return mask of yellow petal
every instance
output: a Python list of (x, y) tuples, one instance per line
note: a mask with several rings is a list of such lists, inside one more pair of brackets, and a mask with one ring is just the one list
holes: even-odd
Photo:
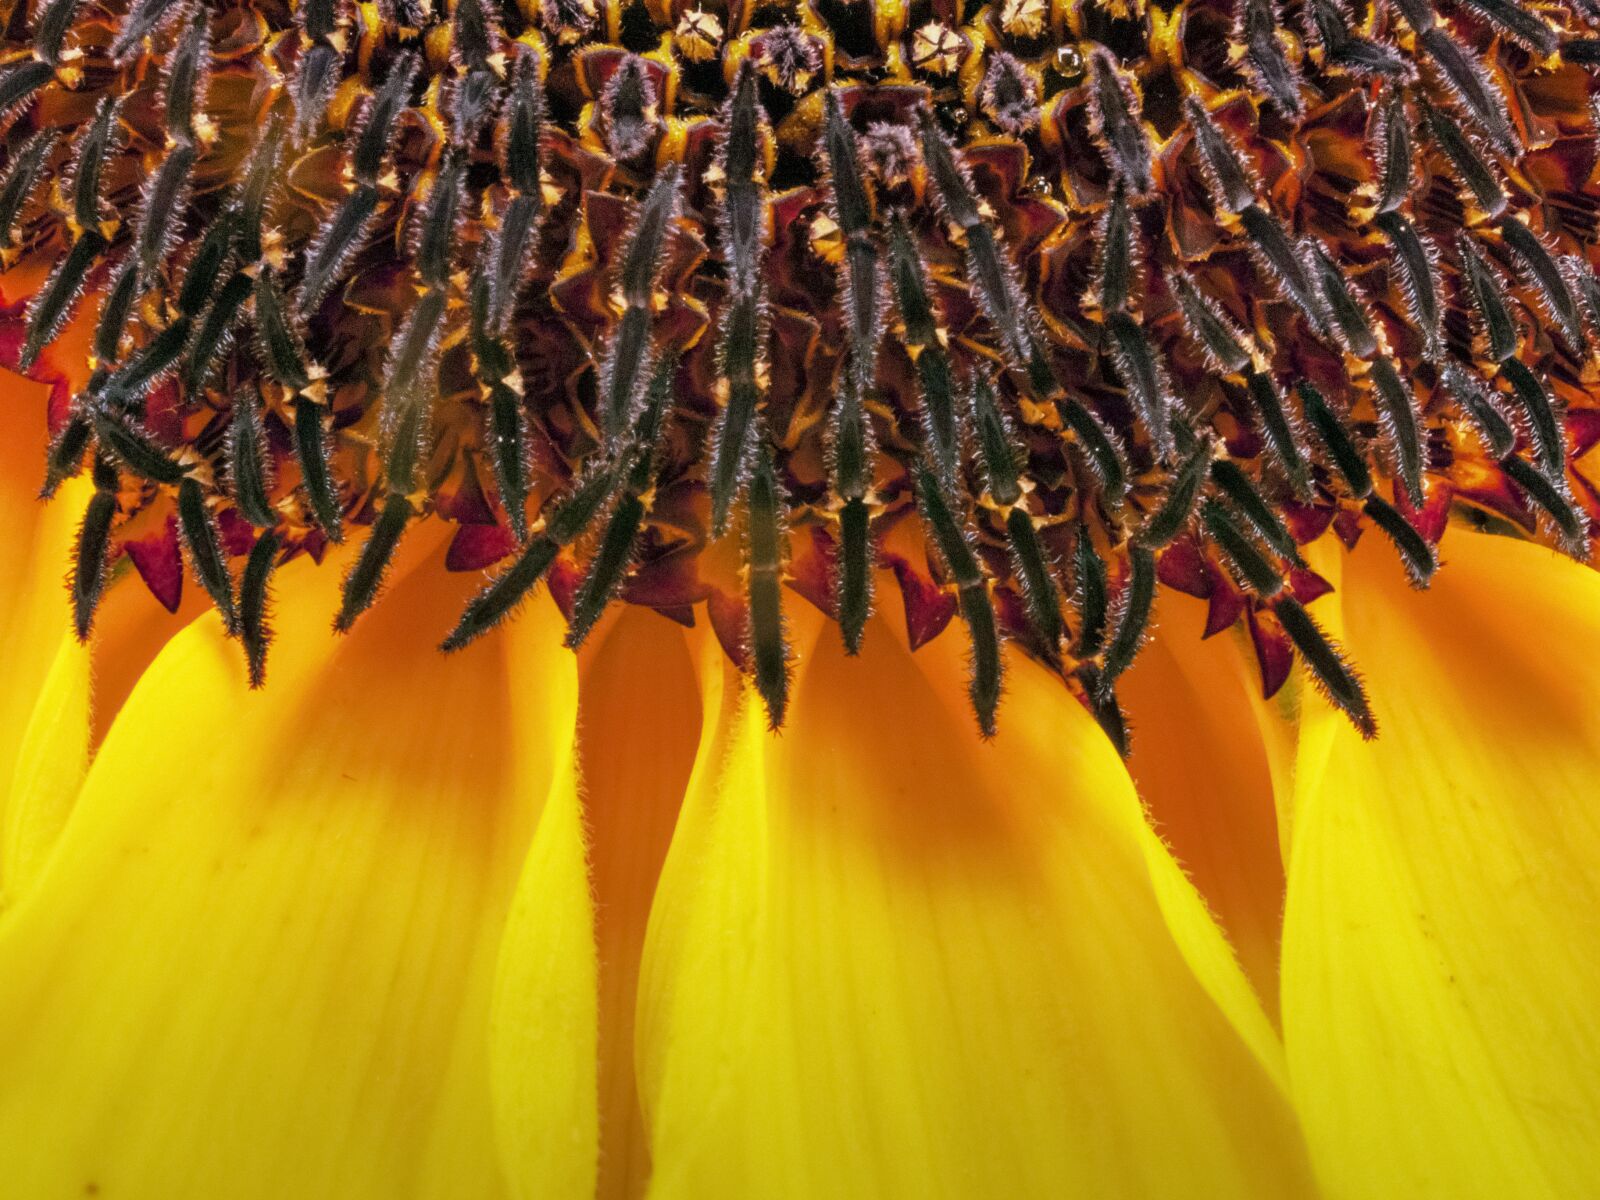
[(134, 570), (125, 568), (109, 585), (97, 615), (91, 641), (93, 678), (90, 742), (91, 752), (101, 744), (121, 707), (160, 650), (193, 620), (212, 610), (204, 590), (187, 579), (177, 612), (169, 612), (156, 600)]
[[(633, 1040), (639, 961), (656, 880), (668, 848), (699, 737), (700, 703), (692, 662), (680, 627), (647, 610), (623, 605), (586, 642), (580, 668), (581, 813), (576, 790), (561, 791), (561, 818), (556, 821), (553, 796), (523, 877), (506, 936), (497, 996), (494, 1051), (501, 1132), (510, 1172), (522, 1196), (641, 1196), (650, 1167), (635, 1083)], [(590, 1054), (582, 1072), (555, 1078), (547, 1067), (561, 1039), (580, 1040)], [(571, 961), (586, 954), (590, 973), (551, 972), (551, 960)], [(550, 1142), (563, 1137), (582, 1154), (555, 1155)], [(585, 1169), (557, 1176), (550, 1165), (557, 1160)], [(588, 881), (581, 873), (584, 829), (588, 831)], [(577, 1066), (581, 1058), (567, 1051), (560, 1060)], [(561, 897), (583, 901), (555, 911)]]
[[(188, 587), (178, 611), (171, 614), (157, 602), (130, 569), (110, 582), (96, 619), (90, 646), (82, 646), (70, 630), (58, 635), (54, 659), (34, 692), (31, 710), (16, 742), (9, 794), (0, 791), (0, 911), (9, 906), (38, 875), (75, 802), (90, 760), (134, 684), (166, 643), (209, 606), (201, 588)], [(43, 619), (65, 623), (68, 602), (64, 589), (50, 587), (41, 601)], [(88, 489), (69, 482), (55, 503), (76, 511), (86, 503)], [(71, 551), (62, 549), (60, 563), (33, 565), (57, 582)]]
[[(88, 653), (71, 639), (68, 601), (62, 585), (86, 495), (83, 485), (69, 483), (49, 506), (37, 500), (46, 446), (46, 386), (0, 371), (0, 682), (0, 906), (15, 894), (64, 813), (63, 800), (75, 791), (86, 761), (88, 732)], [(47, 713), (35, 721), (35, 708), (48, 687)]]
[(511, 905), (495, 979), (490, 1030), (491, 1079), (497, 1140), (511, 1195), (589, 1196), (595, 1187), (599, 1138), (597, 1079), (597, 963), (575, 766), (569, 756), (558, 770)]
[(634, 1070), (634, 1022), (641, 954), (656, 884), (670, 844), (700, 737), (701, 702), (692, 659), (680, 628), (654, 613), (634, 608), (624, 612), (583, 672), (580, 705), (586, 806), (592, 838), (592, 866), (601, 959), (602, 1112), (601, 1197), (641, 1195), (649, 1164)]
[(997, 740), (981, 743), (961, 690), (958, 638), (941, 638), (913, 658), (882, 622), (873, 624), (862, 659), (845, 661), (834, 630), (796, 644), (813, 649), (797, 674), (787, 727), (769, 736), (763, 711), (712, 663), (702, 674), (708, 713), (700, 753), (652, 914), (640, 992), (640, 1080), (659, 1196), (1305, 1196), (1304, 1149), (1270, 1072), (1196, 977), (1195, 961), (1235, 1000), (1250, 993), (1217, 930), (1144, 820), (1126, 772), (1102, 734), (1056, 679), (1014, 656)]
[[(72, 806), (94, 748), (137, 678), (165, 642), (206, 606), (198, 588), (190, 587), (178, 615), (166, 613), (128, 569), (111, 581), (97, 617), (91, 647), (79, 646), (70, 628), (70, 606), (63, 580), (70, 567), (76, 533), (93, 486), (84, 477), (67, 481), (48, 505), (38, 499), (47, 442), (46, 415), (49, 386), (0, 371), (0, 658), (0, 814), (0, 911), (15, 901), (43, 863)], [(72, 358), (82, 337), (75, 323), (61, 348), (47, 352), (68, 372), (82, 369)]]
[(57, 839), (74, 804), (88, 764), (90, 693), (89, 651), (70, 635), (58, 639), (55, 659), (35, 694), (32, 709), (18, 742), (8, 801), (0, 813), (0, 913), (10, 906), (35, 879)]
[(1600, 1042), (1593, 1016), (1600, 985), (1600, 707), (1600, 576), (1533, 545), (1453, 529), (1442, 546), (1446, 564), (1429, 593), (1412, 593), (1391, 555), (1370, 536), (1344, 565), (1342, 637), (1368, 682), (1381, 732), (1367, 745), (1323, 701), (1308, 692), (1289, 870), (1283, 968), (1284, 1025), (1293, 1087), (1319, 1174), (1339, 1196), (1570, 1197), (1591, 1194), (1600, 1175)]
[(1154, 823), (1228, 935), (1268, 1012), (1277, 1012), (1279, 938), (1284, 894), (1284, 873), (1270, 760), (1257, 727), (1252, 692), (1259, 690), (1248, 648), (1233, 630), (1202, 641), (1205, 616), (1202, 603), (1170, 593), (1162, 599), (1158, 631), (1118, 689), (1133, 730), (1129, 767)]
[(34, 887), (0, 921), (0, 1135), (8, 1192), (21, 1197), (100, 1195), (132, 1197), (491, 1197), (502, 1193), (490, 1101), (489, 1004), (500, 936), (518, 870), (558, 765), (570, 759), (576, 672), (559, 643), (559, 621), (546, 600), (484, 645), (447, 659), (427, 648), (431, 632), (446, 629), (474, 580), (444, 577), (435, 563), (402, 578), (348, 639), (327, 632), (339, 571), (300, 563), (283, 569), (278, 639), (266, 689), (247, 693), (240, 653), (210, 617), (191, 625), (162, 651), (114, 722), (55, 852)]

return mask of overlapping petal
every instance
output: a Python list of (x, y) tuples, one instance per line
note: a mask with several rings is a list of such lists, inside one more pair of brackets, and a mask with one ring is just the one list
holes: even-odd
[[(138, 684), (97, 755), (61, 841), (35, 884), (0, 923), (0, 1152), (7, 1189), (17, 1195), (486, 1197), (504, 1192), (490, 1094), (489, 1006), (507, 907), (537, 823), (546, 847), (568, 846), (538, 821), (548, 792), (570, 774), (576, 675), (553, 609), (544, 599), (509, 633), (451, 659), (414, 651), (418, 631), (446, 629), (472, 581), (426, 568), (400, 577), (389, 597), (344, 641), (327, 632), (339, 572), (300, 564), (302, 601), (285, 609), (269, 688), (249, 694), (238, 652), (208, 617), (173, 639)], [(521, 1065), (569, 1076), (592, 1070), (592, 1059)], [(554, 1038), (550, 1053), (582, 1057), (578, 1040)], [(557, 785), (551, 812), (570, 812)], [(582, 970), (558, 958), (550, 970)]]
[(649, 1159), (634, 1070), (634, 1021), (641, 956), (658, 877), (667, 854), (699, 742), (702, 706), (692, 658), (681, 629), (651, 611), (624, 610), (583, 666), (580, 710), (585, 809), (591, 836), (591, 873), (598, 914), (596, 930), (600, 960), (600, 1065), (602, 1129), (599, 1196), (639, 1195), (648, 1176)]
[(0, 814), (0, 912), (15, 902), (39, 873), (62, 830), (78, 794), (88, 764), (90, 749), (91, 670), (89, 650), (69, 635), (56, 638), (56, 653), (41, 679), (22, 727), (16, 731), (14, 761), (7, 793)]
[[(413, 651), (418, 629), (445, 628), (470, 582), (403, 570), (392, 596), (342, 642), (325, 631), (339, 572), (297, 564), (321, 596), (288, 610), (268, 692), (246, 694), (237, 653), (209, 618), (193, 624), (142, 673), (131, 650), (133, 691), (76, 798), (89, 747), (87, 653), (68, 639), (19, 648), (29, 709), (8, 746), (13, 799), (0, 840), (6, 871), (32, 879), (0, 921), (0, 1166), (23, 1194), (402, 1196), (675, 1195), (1311, 1195), (1298, 1118), (1329, 1194), (1568, 1197), (1600, 1173), (1600, 1043), (1586, 1014), (1600, 987), (1600, 821), (1592, 806), (1600, 773), (1600, 580), (1527, 543), (1453, 532), (1433, 591), (1415, 594), (1383, 548), (1366, 544), (1342, 564), (1341, 607), (1321, 615), (1367, 673), (1383, 736), (1368, 745), (1298, 680), (1299, 752), (1286, 763), (1232, 645), (1163, 634), (1125, 685), (1149, 825), (1122, 764), (1058, 680), (1015, 657), (1000, 739), (981, 744), (961, 696), (953, 635), (914, 656), (880, 623), (861, 661), (845, 662), (833, 631), (807, 622), (789, 726), (773, 736), (710, 640), (698, 669), (674, 627), (636, 610), (602, 628), (585, 662), (582, 755), (573, 755), (574, 671), (552, 606), (452, 660)], [(1280, 837), (1289, 844), (1280, 1044), (1207, 904), (1269, 1007), (1275, 990)], [(64, 617), (55, 587), (0, 599), (7, 629)], [(36, 520), (4, 548), (26, 573), (71, 538)]]
[(1156, 634), (1118, 689), (1134, 730), (1129, 768), (1156, 826), (1226, 932), (1268, 1012), (1277, 1011), (1279, 942), (1284, 896), (1284, 871), (1270, 759), (1256, 724), (1254, 693), (1260, 687), (1241, 633), (1232, 630), (1203, 641), (1204, 609), (1199, 603), (1171, 593), (1164, 598)]
[[(77, 532), (92, 487), (83, 477), (66, 481), (49, 504), (38, 499), (48, 439), (46, 414), (55, 388), (69, 393), (82, 384), (88, 371), (87, 338), (93, 322), (79, 318), (45, 351), (35, 373), (48, 384), (0, 371), (0, 581), (0, 707), (0, 910), (12, 904), (39, 870), (65, 822), (92, 754), (123, 700), (160, 648), (205, 606), (193, 588), (175, 615), (165, 612), (133, 579), (127, 560), (117, 561), (88, 646), (79, 645), (71, 629), (65, 578), (70, 571)], [(6, 277), (19, 287), (29, 281), (14, 272)]]
[(1123, 765), (1061, 683), (1015, 658), (1000, 738), (982, 744), (961, 695), (955, 638), (941, 639), (915, 658), (880, 624), (859, 661), (846, 662), (832, 630), (808, 641), (783, 735), (769, 736), (759, 704), (745, 702), (735, 682), (709, 671), (702, 748), (652, 913), (639, 1001), (640, 1081), (658, 1196), (1102, 1195), (1279, 1196), (1307, 1194), (1304, 1153), (1284, 1096), (1274, 1085), (1264, 1018), (1248, 1016), (1250, 990), (1196, 896), (1146, 824)]
[(1600, 705), (1600, 576), (1534, 545), (1453, 530), (1442, 545), (1448, 565), (1427, 594), (1411, 592), (1392, 558), (1368, 538), (1344, 566), (1343, 638), (1366, 673), (1382, 734), (1366, 745), (1319, 698), (1308, 696), (1296, 779), (1283, 960), (1284, 1027), (1295, 1098), (1320, 1177), (1340, 1197), (1571, 1197), (1589, 1194), (1600, 1177), (1600, 1028), (1592, 1017), (1600, 985)]
[(51, 506), (37, 499), (47, 438), (45, 416), (48, 387), (0, 372), (0, 513), (0, 642), (0, 806), (0, 910), (21, 887), (58, 830), (86, 767), (88, 751), (89, 655), (72, 637), (63, 581), (84, 500), (78, 489), (70, 484)]

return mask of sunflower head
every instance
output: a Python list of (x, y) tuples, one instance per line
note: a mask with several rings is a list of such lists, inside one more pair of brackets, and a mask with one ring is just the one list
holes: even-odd
[(1547, 540), (1585, 559), (1600, 506), (1579, 461), (1599, 434), (1591, 343), (1600, 310), (1592, 68), (1600, 57), (1583, 5), (1242, 0), (944, 3), (820, 0), (745, 7), (657, 0), (499, 0), (97, 5), (47, 0), (14, 8), (5, 26), (0, 237), (18, 366), (41, 372), (66, 328), (86, 329), (92, 350), (53, 422), (44, 492), (87, 470), (93, 483), (70, 581), (82, 637), (114, 564), (184, 556), (262, 679), (268, 590), (276, 566), (361, 532), (334, 624), (347, 630), (377, 598), (395, 548), (421, 520), (453, 523), (449, 569), (504, 565), (443, 638), (450, 650), (486, 633), (545, 582), (566, 610), (575, 647), (617, 597), (690, 621), (697, 603), (781, 722), (788, 685), (784, 584), (834, 615), (852, 652), (876, 603), (874, 567), (893, 570), (915, 642), (960, 617), (971, 640), (971, 697), (982, 728), (993, 731), (1006, 639), (1057, 671), (1122, 742), (1116, 683), (1139, 651), (1160, 585), (1206, 597), (1212, 633), (1243, 623), (1271, 694), (1294, 661), (1369, 735), (1375, 727), (1359, 677), (1304, 607), (1328, 588), (1299, 550), (1330, 527), (1349, 544), (1373, 525), (1425, 587), (1450, 516)]

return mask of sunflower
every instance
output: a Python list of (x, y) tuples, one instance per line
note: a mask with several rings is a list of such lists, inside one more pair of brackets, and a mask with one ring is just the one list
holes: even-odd
[(1600, 1048), (1587, 1013), (1600, 987), (1596, 530), (1600, 14), (1586, 2), (1277, 0), (681, 3), (566, 0), (42, 3), (8, 8), (0, 54), (0, 348), (9, 364), (0, 422), (0, 1178), (22, 1200), (77, 1196), (1584, 1196), (1600, 1175)]

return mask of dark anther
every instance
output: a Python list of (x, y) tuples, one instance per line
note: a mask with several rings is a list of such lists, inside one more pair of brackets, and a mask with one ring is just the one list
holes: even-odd
[(549, 504), (550, 512), (543, 529), (533, 536), (516, 560), (469, 603), (456, 626), (440, 646), (447, 652), (459, 650), (484, 634), (508, 616), (540, 582), (562, 549), (585, 531), (613, 492), (617, 481), (611, 471), (600, 470), (580, 481), (564, 499)]
[(749, 488), (747, 546), (748, 660), (752, 665), (755, 686), (767, 709), (769, 724), (774, 730), (782, 725), (788, 702), (789, 660), (782, 613), (781, 590), (784, 538), (782, 524), (783, 501), (768, 448), (759, 446)]
[(1129, 575), (1119, 600), (1115, 631), (1105, 653), (1098, 683), (1102, 694), (1109, 692), (1117, 680), (1131, 665), (1144, 644), (1148, 632), (1156, 585), (1156, 561), (1153, 552), (1140, 546), (1131, 546), (1129, 550)]
[(992, 736), (996, 730), (995, 719), (1002, 683), (1002, 668), (998, 624), (989, 592), (987, 579), (960, 520), (952, 510), (935, 474), (925, 466), (918, 466), (915, 477), (918, 502), (935, 546), (958, 589), (958, 606), (968, 630), (972, 653), (969, 694), (983, 736)]
[(1377, 735), (1377, 726), (1360, 679), (1346, 661), (1339, 647), (1332, 642), (1293, 595), (1285, 593), (1274, 604), (1273, 609), (1288, 636), (1305, 661), (1315, 685), (1330, 702), (1346, 714), (1364, 739), (1370, 740)]
[(246, 653), (250, 687), (254, 689), (262, 686), (265, 678), (266, 657), (272, 636), (269, 620), (269, 582), (277, 563), (281, 540), (277, 533), (269, 528), (259, 536), (249, 555), (240, 583), (239, 596), (239, 636)]
[(177, 507), (180, 533), (195, 575), (217, 608), (225, 631), (231, 636), (237, 633), (239, 620), (231, 576), (228, 571), (215, 516), (207, 504), (204, 491), (195, 476), (185, 476), (177, 487)]

